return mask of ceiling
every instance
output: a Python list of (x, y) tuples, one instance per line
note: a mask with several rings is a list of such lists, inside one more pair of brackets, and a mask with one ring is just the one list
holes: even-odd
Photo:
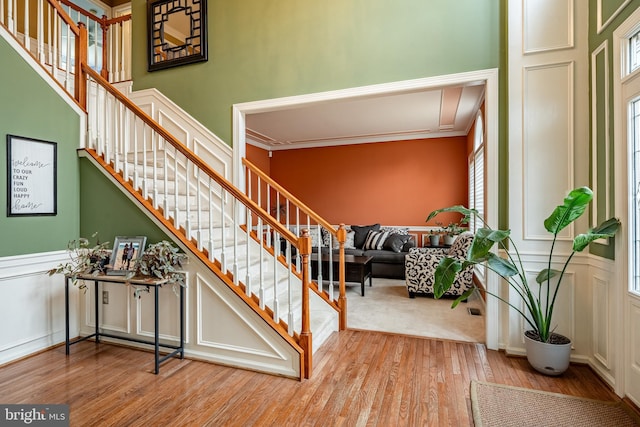
[(250, 114), (246, 115), (246, 135), (248, 143), (270, 151), (364, 143), (459, 136), (467, 135), (484, 98), (485, 84), (471, 83), (396, 94), (336, 101), (273, 111)]

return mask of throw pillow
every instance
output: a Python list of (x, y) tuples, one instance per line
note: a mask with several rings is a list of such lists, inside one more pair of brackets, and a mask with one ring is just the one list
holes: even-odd
[(415, 241), (412, 235), (410, 238), (403, 246), (401, 252), (409, 252), (411, 249), (416, 247)]
[(384, 243), (387, 238), (389, 234), (388, 232), (370, 230), (365, 241), (363, 248), (365, 250), (382, 250)]
[(351, 228), (355, 233), (354, 238), (354, 244), (355, 248), (361, 249), (365, 242), (369, 231), (380, 231), (380, 223), (371, 225), (363, 226), (356, 226), (352, 225)]
[(404, 244), (408, 242), (411, 238), (411, 236), (407, 234), (403, 234), (393, 233), (388, 236), (383, 245), (383, 249), (392, 251), (398, 253), (402, 251)]
[[(354, 239), (355, 233), (353, 230), (347, 229), (347, 233), (346, 238), (344, 245), (345, 250), (346, 249), (355, 249), (354, 243)], [(333, 249), (339, 249), (339, 243), (337, 239), (332, 239)]]
[(398, 227), (386, 226), (382, 226), (379, 231), (386, 231), (390, 233), (390, 235), (393, 234), (407, 235), (409, 232), (409, 227)]

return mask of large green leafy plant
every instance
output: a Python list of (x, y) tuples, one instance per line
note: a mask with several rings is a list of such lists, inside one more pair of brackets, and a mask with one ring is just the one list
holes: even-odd
[[(583, 251), (591, 242), (599, 239), (613, 237), (621, 225), (617, 218), (608, 219), (598, 226), (574, 238), (572, 252), (566, 259), (561, 270), (551, 268), (558, 234), (582, 215), (593, 198), (593, 191), (587, 187), (581, 187), (571, 191), (565, 198), (563, 204), (556, 207), (552, 213), (544, 222), (545, 229), (554, 236), (549, 250), (547, 267), (538, 273), (535, 280), (536, 284), (530, 285), (518, 250), (510, 235), (510, 230), (495, 230), (489, 227), (484, 219), (474, 210), (458, 205), (434, 211), (428, 216), (427, 221), (442, 212), (459, 212), (467, 220), (474, 216), (484, 225), (476, 232), (466, 260), (462, 261), (447, 257), (441, 260), (434, 277), (434, 296), (439, 299), (451, 287), (458, 272), (472, 265), (485, 264), (488, 269), (500, 275), (519, 296), (527, 309), (523, 310), (506, 300), (494, 294), (486, 292), (507, 304), (521, 315), (542, 342), (550, 342), (552, 332), (551, 321), (556, 300), (566, 270), (575, 253)], [(475, 285), (453, 302), (452, 309), (461, 301), (466, 300), (475, 289)], [(507, 258), (502, 258), (491, 251), (495, 244), (507, 253)], [(506, 247), (508, 241), (511, 251)], [(555, 290), (551, 287), (555, 281)]]

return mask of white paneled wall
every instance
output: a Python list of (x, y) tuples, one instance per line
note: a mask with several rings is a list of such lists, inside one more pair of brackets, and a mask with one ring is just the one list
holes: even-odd
[[(63, 342), (65, 337), (64, 296), (64, 279), (60, 276), (49, 277), (45, 272), (68, 259), (66, 251), (59, 252), (40, 253), (0, 258), (0, 322), (3, 326), (0, 330), (0, 365)], [(78, 306), (79, 292), (77, 288), (72, 288), (70, 294), (71, 299), (70, 334), (75, 337), (78, 333)]]
[[(295, 378), (299, 378), (300, 358), (298, 353), (208, 269), (192, 257), (186, 267), (185, 312), (185, 356), (192, 358)], [(134, 288), (121, 284), (101, 284), (99, 290), (100, 325), (103, 332), (146, 340), (153, 340), (154, 328), (154, 291), (140, 293), (140, 298), (134, 298)], [(170, 285), (160, 289), (159, 300), (160, 319), (159, 332), (161, 342), (177, 344), (179, 337), (179, 298)], [(93, 332), (95, 326), (93, 282), (87, 282), (89, 286), (85, 295), (81, 298), (79, 310), (82, 314), (80, 327), (82, 336)], [(109, 303), (103, 305), (101, 295), (102, 290), (109, 291)], [(153, 358), (150, 353), (149, 366), (139, 369), (152, 369)], [(127, 341), (126, 345), (136, 345)], [(106, 342), (112, 339), (102, 338)]]
[[(545, 267), (545, 255), (549, 250), (551, 237), (543, 225), (543, 221), (562, 200), (568, 191), (578, 186), (589, 184), (588, 91), (575, 89), (588, 87), (588, 2), (569, 0), (511, 0), (509, 4), (509, 175), (509, 220), (512, 236), (518, 247), (531, 281), (535, 285), (535, 274)], [(570, 337), (573, 342), (572, 360), (585, 362), (591, 359), (593, 335), (591, 315), (593, 307), (588, 255), (575, 256), (564, 280), (556, 305), (553, 323), (558, 324), (557, 331)], [(513, 311), (501, 321), (503, 346), (513, 353), (525, 353), (522, 332), (525, 325)], [(553, 262), (561, 263), (571, 251), (571, 241), (576, 233), (589, 227), (586, 216), (578, 221), (576, 228), (568, 227), (561, 233), (555, 252), (560, 255)], [(510, 294), (511, 301), (519, 301)]]

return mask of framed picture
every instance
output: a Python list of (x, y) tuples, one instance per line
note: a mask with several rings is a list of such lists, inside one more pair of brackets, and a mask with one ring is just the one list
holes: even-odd
[(57, 143), (11, 135), (7, 135), (7, 216), (30, 216), (57, 215)]
[(148, 27), (148, 71), (154, 71), (171, 67), (205, 61), (208, 59), (207, 48), (207, 0), (151, 0), (147, 2)]
[(119, 236), (115, 238), (110, 262), (111, 268), (108, 272), (109, 275), (125, 275), (134, 270), (137, 262), (143, 254), (146, 242), (146, 236), (139, 236), (129, 237)]

